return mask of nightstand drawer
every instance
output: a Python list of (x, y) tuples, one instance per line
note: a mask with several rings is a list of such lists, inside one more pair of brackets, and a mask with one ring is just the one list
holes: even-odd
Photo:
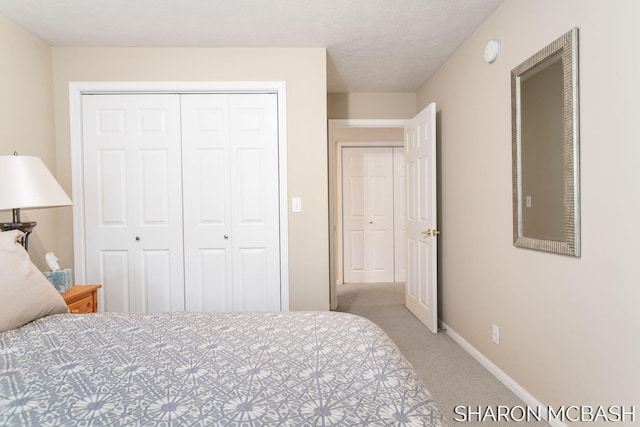
[(77, 285), (72, 287), (69, 291), (62, 294), (61, 295), (68, 307), (70, 313), (75, 313), (79, 314), (84, 313), (90, 313), (97, 312), (98, 308), (98, 300), (97, 293), (101, 285)]
[(94, 299), (93, 295), (89, 295), (81, 299), (72, 303), (68, 304), (69, 312), (72, 313), (92, 313), (96, 311), (96, 307), (94, 305)]

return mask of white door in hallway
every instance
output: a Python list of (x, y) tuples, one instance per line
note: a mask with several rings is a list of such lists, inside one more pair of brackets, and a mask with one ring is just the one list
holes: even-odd
[(436, 106), (433, 102), (406, 124), (405, 129), (406, 185), (407, 277), (405, 299), (406, 307), (431, 331), (436, 334), (438, 329), (437, 290), (437, 237), (439, 233), (437, 226), (436, 121)]
[(392, 148), (342, 147), (343, 215), (343, 283), (394, 282), (394, 202), (393, 198), (394, 184)]

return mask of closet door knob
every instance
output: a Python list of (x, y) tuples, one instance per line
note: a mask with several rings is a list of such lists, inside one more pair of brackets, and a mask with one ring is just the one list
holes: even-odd
[(229, 237), (229, 235), (228, 234), (224, 234), (223, 238), (224, 236), (224, 239), (228, 239)]
[(141, 240), (140, 236), (136, 236), (135, 239), (136, 241), (140, 241)]

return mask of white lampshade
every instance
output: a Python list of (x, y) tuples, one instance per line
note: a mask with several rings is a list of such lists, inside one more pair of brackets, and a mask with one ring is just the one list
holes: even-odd
[(37, 157), (17, 155), (10, 156), (0, 156), (0, 210), (28, 208), (40, 208), (72, 205), (72, 202), (42, 161)]

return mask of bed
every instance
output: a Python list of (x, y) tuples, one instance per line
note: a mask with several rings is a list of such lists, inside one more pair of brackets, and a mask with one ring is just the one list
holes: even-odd
[[(39, 301), (34, 319), (14, 321), (3, 314), (14, 307), (3, 298), (0, 304), (0, 425), (101, 426), (105, 425), (192, 426), (392, 426), (441, 426), (447, 424), (417, 374), (387, 335), (370, 321), (355, 315), (331, 312), (238, 313), (102, 313), (75, 315), (66, 313), (55, 297), (62, 299), (48, 282), (38, 280), (39, 292), (32, 292), (33, 283), (21, 282), (22, 290), (32, 296), (47, 293), (52, 301), (44, 311)], [(9, 280), (0, 279), (0, 293), (11, 292), (14, 278)], [(6, 257), (0, 240), (0, 270)], [(56, 293), (44, 291), (45, 284)]]

